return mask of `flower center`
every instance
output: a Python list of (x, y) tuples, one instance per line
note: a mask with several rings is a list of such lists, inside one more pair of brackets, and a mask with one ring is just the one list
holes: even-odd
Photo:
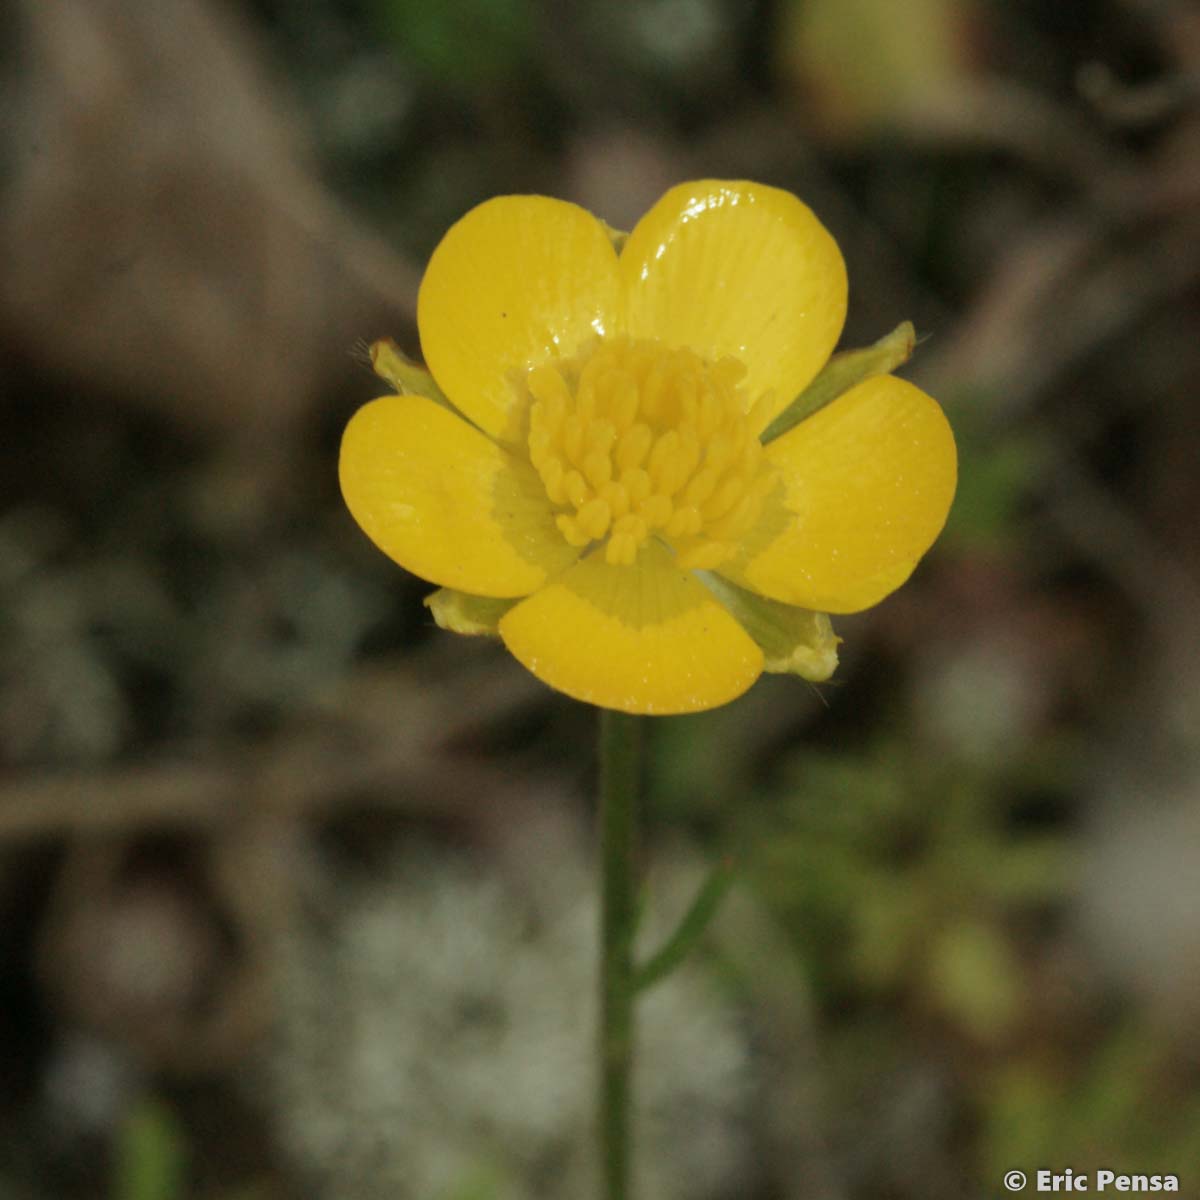
[(658, 342), (620, 337), (593, 343), (577, 356), (535, 368), (526, 379), (531, 398), (528, 445), (531, 459), (558, 514), (556, 522), (567, 542), (580, 547), (606, 538), (605, 557), (611, 565), (633, 564), (640, 546), (654, 533), (669, 541), (685, 569), (711, 569), (727, 559), (756, 520), (774, 479), (757, 432), (765, 424), (769, 395), (752, 406), (739, 386), (746, 369), (737, 359), (724, 358), (712, 365), (688, 349), (669, 349)]

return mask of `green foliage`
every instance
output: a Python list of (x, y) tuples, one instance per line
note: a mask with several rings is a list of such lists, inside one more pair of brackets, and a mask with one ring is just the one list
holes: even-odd
[(994, 434), (979, 427), (978, 418), (972, 419), (975, 406), (960, 403), (952, 408), (951, 415), (960, 456), (959, 481), (945, 536), (963, 550), (1011, 549), (1018, 543), (1020, 510), (1039, 479), (1044, 477), (1051, 448), (1046, 439), (1028, 430), (1006, 434), (998, 438)]
[(984, 1085), (985, 1132), (984, 1139), (985, 1172), (996, 1178), (1016, 1164), (1070, 1163), (1078, 1172), (1104, 1167), (1125, 1173), (1175, 1171), (1200, 1161), (1200, 1099), (1179, 1070), (1170, 1046), (1150, 1028), (1133, 1025), (1117, 1028), (1079, 1064), (1057, 1054), (1021, 1059), (1008, 1065)]
[(401, 53), (435, 81), (466, 91), (482, 90), (516, 74), (532, 56), (534, 37), (533, 9), (528, 0), (461, 0), (452, 4), (431, 4), (416, 0), (377, 0), (380, 26)]
[(511, 1181), (506, 1180), (505, 1174), (497, 1167), (489, 1165), (478, 1165), (473, 1168), (442, 1194), (440, 1200), (512, 1200), (517, 1194)]
[[(669, 717), (656, 721), (649, 731), (651, 748), (648, 757), (653, 774), (650, 790), (653, 807), (665, 822), (677, 817), (723, 813), (744, 791), (751, 751), (747, 743), (744, 705), (733, 705), (683, 717)], [(744, 703), (752, 704), (755, 698), (751, 695)]]
[(954, 90), (966, 72), (963, 26), (971, 6), (962, 0), (910, 0), (901, 11), (887, 0), (793, 0), (782, 8), (777, 55), (784, 73), (811, 94), (830, 122), (846, 133), (897, 124)]
[(184, 1133), (174, 1115), (166, 1106), (153, 1099), (146, 1099), (136, 1106), (126, 1118), (118, 1135), (112, 1192), (113, 1200), (177, 1200), (185, 1194), (186, 1142)]
[(929, 947), (926, 984), (945, 1012), (961, 1027), (979, 1039), (992, 1040), (1011, 1028), (1019, 1012), (1023, 997), (1018, 964), (1009, 941), (1002, 930), (984, 920), (966, 918), (951, 923), (933, 938)]
[(879, 742), (864, 756), (808, 753), (795, 764), (772, 811), (780, 826), (753, 839), (752, 868), (764, 896), (783, 918), (820, 989), (826, 995), (864, 994), (908, 999), (975, 1038), (992, 1041), (1010, 1030), (1022, 1012), (1026, 993), (1010, 929), (1012, 915), (1058, 896), (1072, 877), (1066, 845), (1047, 835), (1016, 835), (1004, 825), (998, 781), (949, 763), (934, 764), (908, 742)]

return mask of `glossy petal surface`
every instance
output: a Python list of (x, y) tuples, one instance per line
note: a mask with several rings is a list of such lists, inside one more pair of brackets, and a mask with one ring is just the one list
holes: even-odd
[(614, 332), (618, 319), (617, 256), (604, 225), (586, 211), (567, 202), (539, 196), (505, 196), (478, 205), (449, 230), (433, 254), (418, 294), (418, 321), (424, 361), (449, 399), (481, 429), (510, 442), (519, 435), (519, 381), (528, 369), (558, 354), (570, 355), (600, 331)]
[(567, 546), (557, 531), (542, 486), (528, 466), (448, 410), (421, 396), (388, 396), (368, 404), (352, 417), (343, 437), (339, 467), (342, 491), (350, 512), (374, 543), (403, 567), (429, 581), (482, 596), (509, 597), (528, 595), (574, 559), (578, 552)]
[(592, 554), (506, 614), (500, 622), (500, 635), (515, 657), (547, 684), (580, 700), (633, 713), (662, 714), (698, 711), (722, 704), (746, 691), (762, 671), (763, 653), (732, 617), (690, 573), (679, 569), (668, 552), (654, 542), (644, 546), (636, 566), (610, 566), (600, 551)]
[(810, 210), (792, 194), (756, 183), (709, 181), (683, 184), (669, 191), (634, 228), (621, 253), (620, 266), (627, 309), (627, 329), (632, 337), (658, 337), (671, 345), (689, 347), (712, 361), (733, 355), (747, 366), (746, 391), (751, 402), (769, 389), (775, 396), (767, 421), (793, 400), (825, 364), (840, 335), (846, 312), (847, 278), (838, 245)]
[(905, 581), (944, 525), (956, 486), (956, 452), (952, 432), (938, 404), (914, 385), (893, 376), (879, 376), (857, 386), (768, 446), (765, 453), (779, 471), (780, 483), (767, 502), (757, 526), (745, 537), (739, 556), (719, 569), (721, 574), (746, 587), (784, 603), (836, 614), (869, 608)]

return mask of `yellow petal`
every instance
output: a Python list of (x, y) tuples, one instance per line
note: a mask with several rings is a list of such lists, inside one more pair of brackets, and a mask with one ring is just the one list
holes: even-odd
[(658, 337), (672, 345), (689, 347), (713, 361), (732, 354), (749, 369), (744, 384), (751, 402), (770, 389), (775, 395), (763, 414), (763, 426), (794, 399), (825, 364), (842, 331), (847, 303), (847, 276), (838, 245), (809, 209), (790, 193), (759, 184), (708, 180), (680, 185), (668, 192), (633, 229), (621, 253), (620, 266), (627, 308), (627, 330), (632, 337)]
[(512, 411), (521, 391), (513, 385), (528, 369), (557, 354), (572, 355), (592, 336), (615, 330), (618, 313), (617, 258), (606, 227), (583, 209), (566, 202), (539, 196), (503, 196), (478, 205), (451, 228), (435, 250), (421, 284), (418, 300), (418, 322), (424, 361), (449, 399), (484, 431), (510, 441), (519, 436), (519, 412)]
[(404, 568), (432, 582), (484, 596), (508, 597), (528, 595), (578, 556), (558, 534), (543, 488), (530, 466), (500, 447), (455, 414), (422, 396), (387, 396), (365, 406), (352, 418), (343, 436), (339, 468), (342, 492), (352, 515), (375, 544)]
[(758, 525), (745, 537), (737, 557), (719, 568), (721, 574), (770, 598), (811, 609), (837, 613), (857, 611), (872, 606), (905, 581), (944, 525), (956, 487), (956, 452), (952, 432), (937, 402), (912, 384), (891, 375), (864, 381), (766, 447), (766, 456), (779, 469), (782, 483), (768, 499)]
[(838, 663), (837, 647), (842, 640), (834, 634), (827, 614), (784, 604), (739, 587), (715, 574), (703, 571), (699, 577), (764, 651), (764, 671), (771, 673), (795, 674), (813, 683), (825, 682), (835, 673)]
[(513, 655), (545, 683), (582, 701), (634, 713), (663, 714), (699, 711), (726, 703), (746, 691), (762, 671), (763, 653), (734, 619), (691, 574), (678, 568), (670, 554), (656, 543), (647, 543), (634, 566), (610, 566), (598, 550), (507, 613), (500, 622), (500, 634)]

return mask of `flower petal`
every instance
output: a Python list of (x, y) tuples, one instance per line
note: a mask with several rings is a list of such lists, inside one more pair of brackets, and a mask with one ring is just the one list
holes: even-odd
[(790, 403), (824, 366), (841, 333), (847, 305), (847, 275), (838, 245), (809, 208), (788, 192), (758, 184), (705, 180), (672, 188), (637, 224), (621, 252), (620, 267), (627, 308), (627, 332), (634, 337), (657, 337), (674, 346), (687, 346), (714, 361), (728, 354), (739, 358), (749, 370), (745, 384), (751, 401), (770, 389), (775, 397), (767, 421)]
[(615, 329), (618, 313), (617, 256), (605, 226), (585, 210), (567, 202), (540, 196), (506, 196), (492, 199), (471, 210), (449, 230), (435, 250), (421, 284), (418, 300), (418, 323), (425, 362), (451, 401), (484, 431), (509, 441), (519, 436), (519, 414), (512, 411), (519, 394), (513, 379), (555, 354), (571, 355), (591, 336)]
[(891, 375), (864, 381), (766, 447), (766, 455), (780, 470), (782, 484), (768, 500), (757, 527), (744, 539), (738, 557), (720, 567), (721, 574), (746, 587), (784, 603), (836, 614), (869, 608), (905, 581), (944, 525), (956, 487), (956, 450), (951, 430), (937, 402), (910, 383)]
[(762, 671), (763, 653), (734, 619), (690, 573), (680, 569), (667, 551), (656, 543), (647, 543), (634, 566), (610, 566), (598, 550), (507, 613), (500, 622), (500, 634), (513, 655), (545, 683), (582, 701), (634, 713), (662, 714), (698, 711), (724, 704), (746, 691)]
[(572, 562), (578, 553), (557, 532), (545, 493), (531, 467), (491, 441), (457, 415), (421, 396), (386, 396), (363, 407), (352, 417), (343, 437), (338, 471), (344, 498), (356, 521), (381, 550), (414, 574), (444, 586), (492, 597), (525, 596)]

